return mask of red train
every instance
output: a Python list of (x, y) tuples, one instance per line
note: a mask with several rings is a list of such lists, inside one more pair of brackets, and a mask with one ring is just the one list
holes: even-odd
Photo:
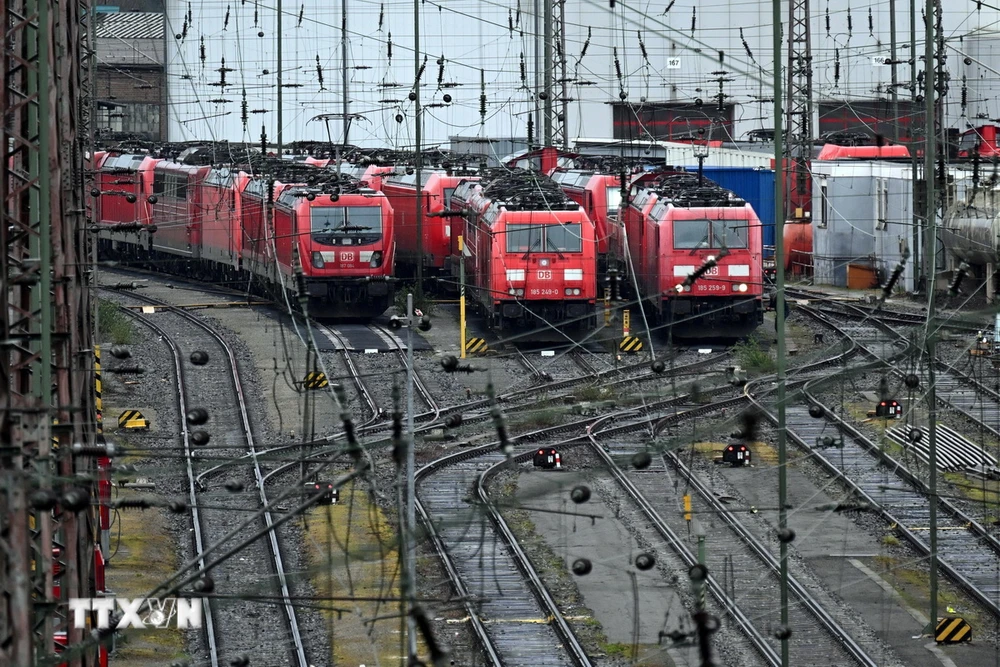
[(480, 180), (466, 179), (459, 184), (451, 198), (451, 209), (462, 214), (465, 224), (467, 290), (490, 326), (498, 330), (539, 329), (536, 338), (552, 337), (557, 329), (589, 329), (595, 324), (596, 274), (596, 244), (595, 227), (580, 206), (565, 195), (556, 183), (546, 176), (533, 172), (501, 169), (486, 173)]
[[(625, 217), (631, 258), (641, 299), (656, 320), (670, 324), (677, 336), (740, 336), (752, 331), (762, 322), (762, 232), (760, 220), (750, 205), (716, 184), (692, 174), (671, 174), (649, 181), (640, 180), (634, 189)], [(717, 263), (692, 284), (685, 284), (689, 276), (708, 262), (713, 257)]]
[(618, 174), (602, 173), (589, 170), (571, 169), (573, 170), (558, 170), (551, 175), (553, 179), (571, 199), (581, 205), (594, 224), (598, 246), (598, 272), (600, 276), (606, 275), (608, 269), (622, 269), (623, 254), (621, 224), (619, 220), (619, 208), (622, 201), (621, 178)]
[(425, 276), (452, 277), (456, 279), (455, 285), (447, 284), (447, 291), (453, 292), (457, 282), (459, 253), (457, 239), (463, 232), (464, 224), (463, 219), (450, 211), (452, 197), (456, 189), (463, 181), (476, 182), (480, 178), (458, 176), (442, 171), (432, 171), (422, 172), (420, 197), (423, 214), (421, 229), (422, 247), (418, 248), (418, 237), (416, 225), (417, 199), (416, 175), (411, 169), (401, 168), (383, 175), (380, 188), (393, 206), (397, 236), (397, 265), (401, 273), (411, 276), (415, 275), (418, 262), (422, 262)]
[[(108, 153), (96, 156), (95, 190), (101, 193), (95, 215), (101, 228), (99, 249), (102, 258), (150, 266), (202, 279), (247, 284), (281, 302), (303, 290), (308, 296), (311, 315), (327, 318), (370, 318), (382, 314), (393, 302), (394, 233), (392, 208), (385, 196), (363, 186), (355, 179), (299, 163), (258, 160), (242, 169), (198, 164), (197, 153), (186, 157), (193, 163), (148, 156), (121, 156)], [(127, 186), (135, 190), (124, 196), (107, 188)], [(302, 284), (297, 286), (296, 265), (301, 266)]]

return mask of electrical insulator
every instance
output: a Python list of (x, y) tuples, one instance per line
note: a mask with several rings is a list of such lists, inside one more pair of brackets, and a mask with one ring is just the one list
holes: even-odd
[(387, 59), (389, 64), (391, 65), (392, 59), (392, 37), (391, 32), (389, 32), (387, 42)]
[(230, 17), (230, 7), (228, 4), (225, 12), (223, 29), (224, 31), (228, 29), (228, 25)]
[(691, 31), (692, 35), (694, 34), (696, 27), (696, 7), (693, 7), (692, 10), (691, 27)]
[(297, 27), (301, 27), (302, 22), (304, 17), (304, 4), (300, 5), (300, 9), (297, 20)]
[(384, 3), (380, 3), (380, 8), (379, 15), (377, 32), (382, 32), (384, 21)]

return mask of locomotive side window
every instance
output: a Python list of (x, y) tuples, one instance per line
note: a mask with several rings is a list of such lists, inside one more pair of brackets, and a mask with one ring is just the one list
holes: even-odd
[(710, 226), (709, 220), (675, 220), (673, 224), (674, 247), (678, 249), (685, 249), (708, 248), (710, 236), (709, 230)]
[(153, 189), (153, 193), (160, 195), (164, 194), (165, 188), (166, 175), (161, 172), (157, 172), (154, 174)]
[(443, 205), (444, 209), (448, 210), (451, 206), (451, 201), (455, 191), (455, 188), (444, 188), (443, 191), (444, 200)]
[(321, 207), (310, 206), (312, 238), (314, 242), (325, 245), (351, 245), (352, 241), (356, 243), (368, 242), (371, 237), (380, 238), (382, 231), (382, 223), (381, 208), (376, 206), (366, 207)]
[(616, 215), (620, 206), (622, 201), (621, 188), (608, 186), (610, 187), (606, 187), (607, 207), (607, 211), (609, 215)]
[(582, 245), (581, 224), (566, 223), (568, 224), (561, 224), (547, 225), (544, 230), (546, 240), (545, 247), (547, 251), (560, 252), (582, 252)]

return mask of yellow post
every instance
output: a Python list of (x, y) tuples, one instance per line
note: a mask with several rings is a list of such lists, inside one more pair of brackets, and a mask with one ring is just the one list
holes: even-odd
[(463, 236), (459, 235), (457, 238), (459, 255), (460, 291), (460, 355), (462, 359), (466, 359), (466, 325), (465, 302), (465, 281), (464, 258), (464, 247)]
[(630, 310), (625, 308), (622, 312), (622, 329), (623, 337), (628, 337), (630, 334)]
[(683, 497), (684, 518), (687, 522), (692, 520), (692, 503), (690, 494), (685, 494)]

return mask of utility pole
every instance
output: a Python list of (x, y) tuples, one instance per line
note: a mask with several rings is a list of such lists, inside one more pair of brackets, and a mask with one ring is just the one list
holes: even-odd
[[(787, 474), (786, 379), (785, 310), (785, 270), (783, 234), (785, 219), (779, 206), (784, 200), (784, 173), (783, 126), (781, 59), (782, 51), (781, 8), (782, 0), (772, 0), (774, 84), (775, 200), (776, 204), (775, 255), (777, 297), (776, 301), (777, 367), (777, 418), (779, 535), (787, 534)], [(779, 542), (780, 588), (780, 622), (783, 629), (789, 627), (788, 584), (788, 541), (781, 538)], [(788, 632), (781, 632), (781, 667), (789, 667)], [(791, 5), (803, 9), (807, 14), (804, 21), (808, 35), (808, 5), (799, 0), (792, 0)], [(789, 39), (789, 53), (791, 53), (793, 36), (790, 30)], [(790, 68), (794, 65), (790, 56)]]
[[(343, 149), (345, 152), (348, 144), (350, 126), (349, 105), (348, 51), (347, 22), (347, 0), (341, 0), (341, 7), (342, 14), (341, 31), (342, 84), (343, 137)], [(340, 170), (340, 165), (338, 161), (338, 175)]]
[[(416, 211), (416, 237), (417, 241), (416, 290), (418, 297), (422, 299), (423, 293), (423, 265), (424, 261), (423, 242), (423, 213), (424, 199), (422, 189), (422, 116), (420, 96), (421, 61), (420, 44), (420, 30), (419, 25), (421, 0), (414, 0), (413, 10), (414, 16), (414, 82), (413, 86), (415, 122), (415, 161), (414, 165), (415, 173), (415, 188), (417, 200)], [(412, 309), (406, 316), (412, 318)]]
[(276, 97), (276, 102), (277, 106), (276, 113), (277, 126), (276, 131), (277, 153), (279, 159), (281, 158), (283, 149), (283, 56), (282, 52), (283, 42), (283, 30), (282, 26), (283, 16), (282, 0), (276, 0), (276, 9), (277, 13), (276, 22), (277, 31), (276, 38), (276, 54), (277, 58), (276, 75), (277, 86)]
[[(543, 0), (534, 0), (533, 22), (534, 70), (534, 120), (535, 140), (537, 143), (537, 134), (542, 130), (541, 111), (539, 103), (540, 99), (540, 94), (543, 90), (542, 76), (541, 21), (541, 9), (539, 3)], [(527, 148), (531, 150), (531, 145)]]
[[(920, 249), (921, 245), (920, 240), (923, 221), (919, 208), (920, 196), (918, 185), (919, 158), (915, 149), (916, 142), (911, 128), (910, 138), (911, 142), (912, 196), (911, 207), (912, 211), (913, 259), (915, 282), (915, 287), (926, 281), (926, 253), (921, 257)], [(910, 71), (911, 113), (915, 113), (918, 107), (917, 66), (918, 61), (916, 51), (916, 0), (910, 0)]]
[[(940, 11), (939, 0), (926, 0), (924, 86), (926, 140), (924, 151), (924, 178), (926, 185), (926, 201), (925, 216), (926, 222), (925, 255), (928, 267), (927, 280), (927, 321), (933, 325), (936, 314), (936, 296), (935, 292), (937, 248), (936, 201), (936, 176), (935, 169), (937, 134), (935, 130), (937, 117), (935, 45), (935, 28), (939, 25), (935, 18), (935, 11)], [(926, 341), (928, 372), (927, 401), (928, 411), (929, 521), (930, 576), (929, 631), (933, 633), (938, 616), (937, 495), (937, 430), (936, 379), (935, 375), (936, 343), (932, 326), (927, 326), (928, 336)], [(945, 53), (938, 53), (937, 58), (943, 58)]]
[(898, 143), (899, 139), (898, 79), (897, 74), (897, 54), (896, 0), (889, 0), (890, 26), (890, 41), (891, 81), (890, 86), (891, 114), (893, 121), (893, 137), (894, 143)]
[(415, 543), (415, 457), (414, 380), (413, 354), (414, 300), (412, 294), (407, 294), (407, 421), (406, 466), (406, 487), (405, 491), (406, 511), (405, 546), (406, 586), (405, 595), (408, 607), (407, 614), (407, 635), (408, 665), (415, 665), (417, 656), (416, 624), (412, 614), (416, 596)]
[(551, 146), (553, 141), (552, 95), (553, 35), (552, 6), (553, 0), (541, 0), (544, 4), (543, 25), (543, 106), (543, 146)]

